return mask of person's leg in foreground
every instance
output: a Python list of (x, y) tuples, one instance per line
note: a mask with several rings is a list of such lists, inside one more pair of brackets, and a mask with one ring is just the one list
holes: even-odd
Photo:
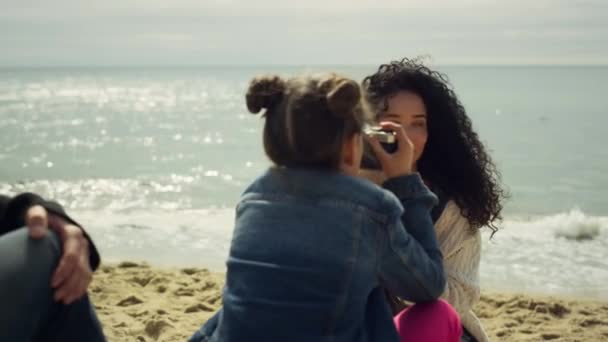
[(65, 305), (54, 300), (50, 280), (61, 256), (61, 247), (60, 240), (54, 232), (39, 240), (34, 240), (30, 238), (26, 229), (20, 229), (0, 236), (0, 302), (3, 306), (0, 310), (0, 341), (89, 341), (93, 342), (105, 341), (100, 323), (87, 295), (69, 305)]

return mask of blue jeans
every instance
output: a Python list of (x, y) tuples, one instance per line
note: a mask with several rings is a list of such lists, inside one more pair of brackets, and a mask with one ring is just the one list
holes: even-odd
[(13, 341), (17, 342), (26, 341), (87, 341), (92, 342), (105, 341), (101, 326), (89, 298), (86, 296), (68, 306), (54, 301), (53, 297), (54, 291), (50, 285), (50, 280), (61, 256), (61, 244), (56, 234), (52, 233), (40, 240), (34, 240), (29, 237), (26, 229), (20, 229), (0, 236), (0, 341)]

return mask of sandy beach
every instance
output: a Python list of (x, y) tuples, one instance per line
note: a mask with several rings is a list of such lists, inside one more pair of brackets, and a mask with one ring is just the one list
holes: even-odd
[[(119, 264), (103, 265), (95, 276), (91, 289), (91, 295), (109, 342), (120, 341), (186, 341), (220, 306), (224, 275), (199, 268), (170, 269), (153, 267), (143, 263), (123, 262)], [(495, 341), (608, 341), (608, 302), (601, 302), (585, 299), (570, 299), (532, 295), (484, 292), (481, 302), (475, 309), (491, 337)]]

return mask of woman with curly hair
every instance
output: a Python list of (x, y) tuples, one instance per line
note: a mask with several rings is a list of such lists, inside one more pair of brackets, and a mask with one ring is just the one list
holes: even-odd
[[(450, 85), (445, 75), (430, 69), (416, 59), (405, 59), (380, 66), (376, 73), (365, 78), (363, 82), (369, 101), (376, 109), (378, 121), (393, 121), (403, 126), (414, 147), (414, 165), (428, 186), (439, 198), (439, 205), (434, 208), (432, 213), (438, 240), (442, 252), (447, 284), (443, 297), (458, 311), (465, 330), (463, 340), (488, 341), (487, 336), (480, 322), (471, 309), (478, 302), (480, 294), (479, 281), (479, 269), (481, 245), (480, 231), (481, 227), (489, 227), (494, 233), (497, 229), (495, 222), (501, 219), (502, 204), (505, 194), (500, 184), (500, 175), (473, 127), (470, 119)], [(384, 183), (382, 173), (369, 172), (368, 176), (378, 183)]]

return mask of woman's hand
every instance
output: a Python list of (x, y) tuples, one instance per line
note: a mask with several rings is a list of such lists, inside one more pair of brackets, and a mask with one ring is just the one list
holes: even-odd
[(32, 238), (37, 239), (44, 237), (48, 232), (49, 228), (55, 231), (61, 237), (63, 254), (53, 275), (51, 281), (51, 286), (56, 289), (54, 297), (56, 301), (60, 301), (65, 304), (69, 304), (82, 297), (86, 292), (88, 287), (92, 280), (93, 273), (89, 263), (89, 244), (84, 235), (82, 229), (68, 222), (61, 217), (53, 214), (49, 215), (43, 207), (37, 205), (29, 209), (26, 215), (26, 224)]
[(395, 132), (395, 136), (398, 144), (397, 150), (393, 153), (386, 152), (378, 140), (369, 136), (364, 136), (370, 144), (375, 155), (382, 167), (382, 170), (386, 178), (392, 178), (413, 173), (414, 148), (412, 143), (402, 126), (393, 122), (381, 122), (380, 125), (383, 130)]

